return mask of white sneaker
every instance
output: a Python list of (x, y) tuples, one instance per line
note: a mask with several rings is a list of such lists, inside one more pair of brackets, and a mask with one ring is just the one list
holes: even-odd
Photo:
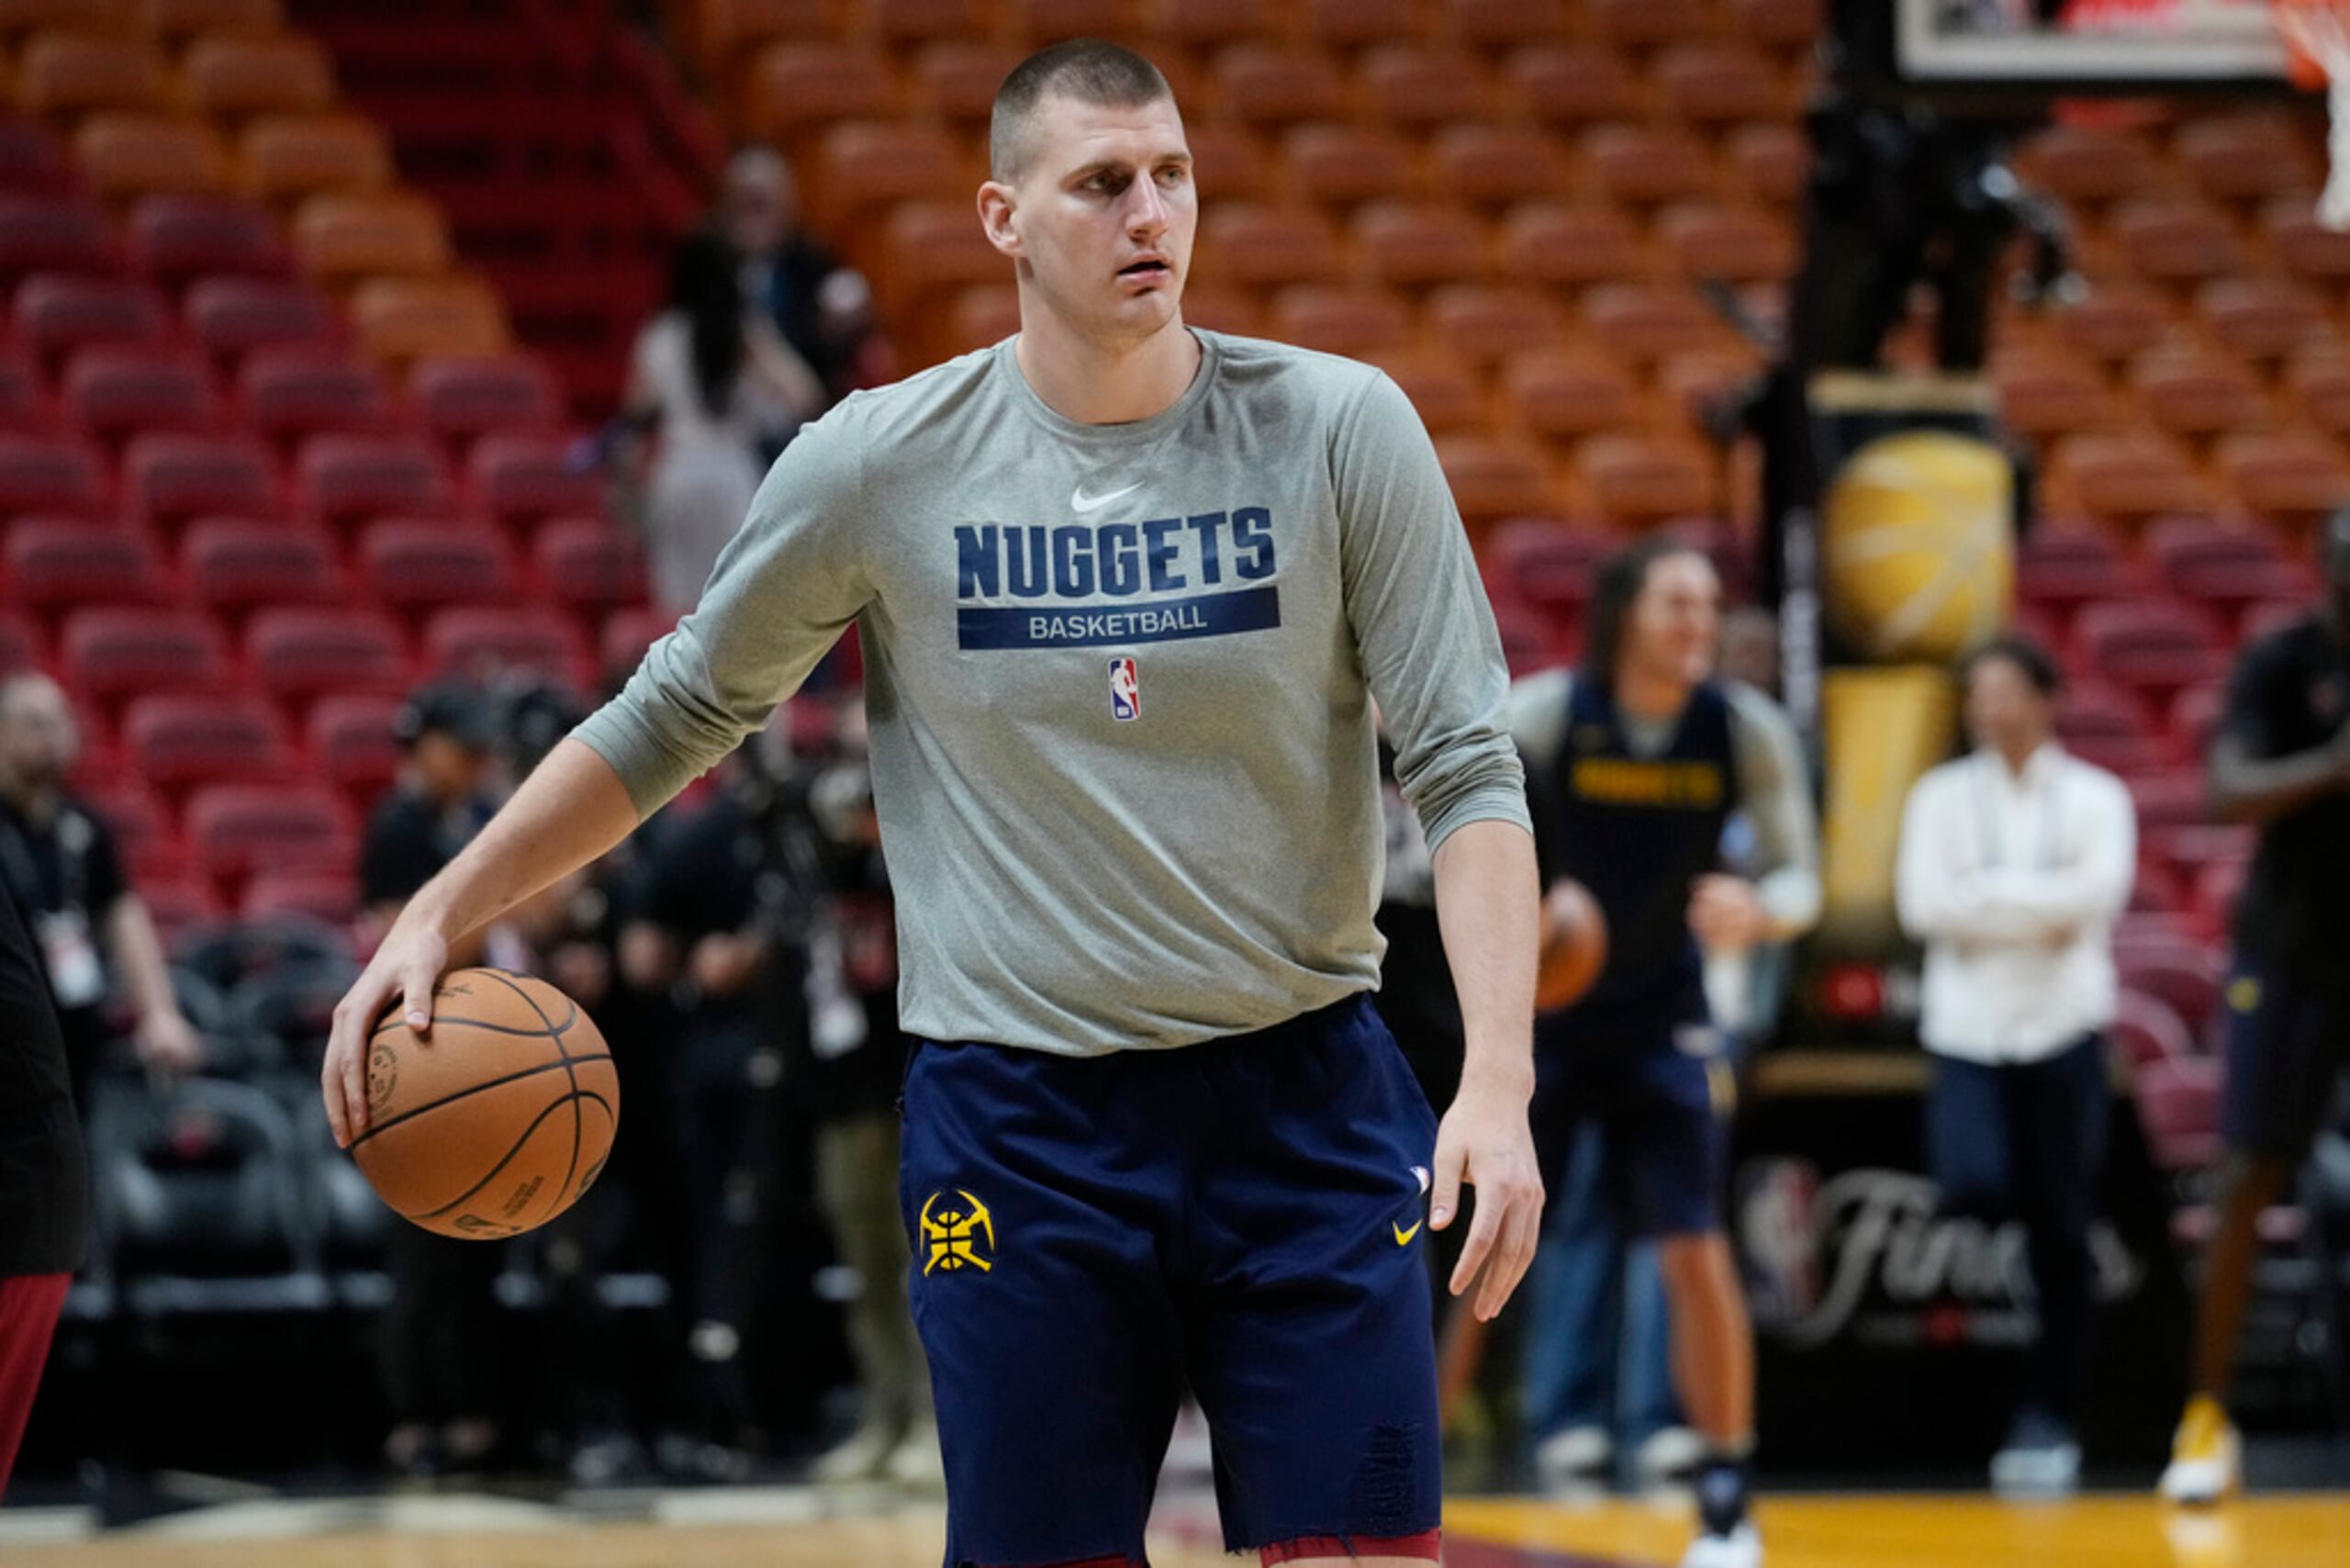
[(2191, 1400), (2177, 1431), (2172, 1458), (2159, 1482), (2160, 1495), (2175, 1502), (2199, 1506), (2214, 1504), (2241, 1486), (2241, 1446), (2239, 1437), (2216, 1400), (2202, 1395)]
[(1762, 1555), (1759, 1534), (1751, 1522), (1745, 1522), (1728, 1535), (1702, 1534), (1692, 1542), (1682, 1560), (1681, 1568), (1759, 1568)]
[(1642, 1485), (1652, 1486), (1667, 1481), (1684, 1481), (1693, 1475), (1707, 1452), (1704, 1439), (1690, 1428), (1675, 1426), (1662, 1428), (1643, 1441), (1636, 1451), (1634, 1464)]
[(2002, 1449), (1991, 1461), (1990, 1478), (1994, 1490), (2007, 1495), (2059, 1496), (2069, 1495), (2077, 1488), (2081, 1457), (2077, 1442), (2062, 1441), (2042, 1445), (2014, 1445)]
[(900, 1484), (927, 1491), (944, 1491), (945, 1484), (943, 1459), (935, 1422), (926, 1418), (916, 1422), (889, 1456), (886, 1467), (888, 1477)]
[(1606, 1429), (1593, 1425), (1564, 1428), (1538, 1444), (1533, 1459), (1538, 1484), (1546, 1494), (1582, 1489), (1606, 1478), (1613, 1458), (1613, 1440)]

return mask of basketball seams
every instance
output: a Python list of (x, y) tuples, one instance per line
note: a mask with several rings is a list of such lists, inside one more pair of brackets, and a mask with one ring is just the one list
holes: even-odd
[[(549, 1116), (569, 1104), (573, 1108), (576, 1127), (578, 1118), (577, 1103), (582, 1100), (592, 1100), (602, 1105), (616, 1125), (616, 1114), (602, 1095), (593, 1091), (576, 1090), (544, 1107), (525, 1128), (506, 1154), (478, 1182), (453, 1200), (436, 1208), (405, 1216), (416, 1222), (437, 1218), (465, 1204), (493, 1183), (529, 1142), (531, 1137)], [(576, 1140), (575, 1137), (573, 1161), (576, 1166)], [(526, 1230), (533, 1226), (516, 1226), (517, 1230)]]
[[(549, 1037), (557, 1039), (574, 1025), (577, 1016), (576, 1008), (562, 1025), (543, 1029), (523, 1029), (478, 1019), (452, 1015), (437, 1015), (431, 1021), (433, 1026), (443, 1025), (461, 1025), (490, 1033), (520, 1037)], [(408, 1027), (404, 1019), (396, 1017), (390, 1022), (380, 1025), (368, 1037), (371, 1041), (395, 1030)]]
[[(431, 1111), (473, 1095), (533, 1076), (564, 1069), (565, 1062), (550, 1062), (525, 1069), (461, 1089), (423, 1104), (402, 1111), (397, 1115), (371, 1126), (352, 1142), (352, 1148), (388, 1129)], [(610, 1055), (608, 1051), (567, 1059), (573, 1062), (610, 1061)], [(575, 1072), (571, 1079), (576, 1088)]]
[[(573, 1061), (563, 1041), (562, 1033), (533, 996), (503, 971), (486, 968), (478, 971), (495, 979), (505, 985), (525, 1002), (545, 1025), (548, 1037), (553, 1041), (566, 1074), (571, 1092), (565, 1099), (573, 1108), (573, 1140), (563, 1182), (557, 1191), (558, 1207), (569, 1202), (572, 1183), (577, 1174), (580, 1146), (584, 1138), (584, 1126), (578, 1106), (580, 1093)], [(573, 1003), (573, 1016), (576, 1016), (578, 1010), (576, 1000)], [(515, 1150), (510, 1150), (505, 1159), (510, 1160)], [(522, 1146), (517, 1142), (515, 1151)], [(539, 1124), (534, 1121), (532, 1130)], [(500, 1170), (506, 1161), (501, 1159)]]

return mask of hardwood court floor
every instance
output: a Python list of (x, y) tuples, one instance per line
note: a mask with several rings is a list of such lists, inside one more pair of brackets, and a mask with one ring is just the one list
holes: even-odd
[[(523, 1516), (464, 1526), (462, 1518), (388, 1515), (378, 1528), (340, 1529), (328, 1511), (301, 1518), (229, 1509), (206, 1522), (180, 1521), (166, 1533), (118, 1533), (70, 1545), (10, 1544), (2, 1555), (10, 1568), (937, 1568), (940, 1530), (936, 1510), (765, 1523), (586, 1523), (541, 1528)], [(1831, 1496), (1771, 1499), (1760, 1510), (1772, 1568), (2339, 1568), (2350, 1562), (2350, 1495), (2260, 1497), (2205, 1515), (2178, 1515), (2143, 1496), (2101, 1496), (2039, 1506), (1965, 1497)], [(1642, 1568), (1675, 1562), (1687, 1532), (1685, 1509), (1622, 1501), (1576, 1507), (1508, 1499), (1463, 1499), (1452, 1505), (1447, 1525), (1453, 1568)], [(1154, 1550), (1154, 1568), (1230, 1568), (1237, 1562), (1190, 1532)], [(722, 1519), (723, 1506), (698, 1513)]]

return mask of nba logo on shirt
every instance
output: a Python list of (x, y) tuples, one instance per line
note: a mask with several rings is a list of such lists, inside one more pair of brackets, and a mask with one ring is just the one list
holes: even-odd
[(1123, 722), (1138, 719), (1140, 711), (1139, 678), (1136, 662), (1131, 655), (1110, 659), (1108, 669), (1113, 720)]

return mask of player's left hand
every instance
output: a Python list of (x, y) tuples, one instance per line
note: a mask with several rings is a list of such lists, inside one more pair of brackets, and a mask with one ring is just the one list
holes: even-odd
[(1768, 933), (1768, 917), (1753, 882), (1730, 875), (1712, 874), (1695, 879), (1688, 913), (1688, 924), (1702, 947), (1709, 951), (1739, 951), (1756, 946)]
[(1483, 1275), (1472, 1307), (1480, 1320), (1490, 1321), (1498, 1315), (1530, 1265), (1537, 1246), (1544, 1198), (1528, 1115), (1528, 1093), (1500, 1084), (1467, 1081), (1440, 1123), (1434, 1158), (1430, 1227), (1436, 1230), (1449, 1229), (1460, 1212), (1463, 1182), (1476, 1189), (1471, 1229), (1449, 1284), (1452, 1295), (1460, 1296)]

